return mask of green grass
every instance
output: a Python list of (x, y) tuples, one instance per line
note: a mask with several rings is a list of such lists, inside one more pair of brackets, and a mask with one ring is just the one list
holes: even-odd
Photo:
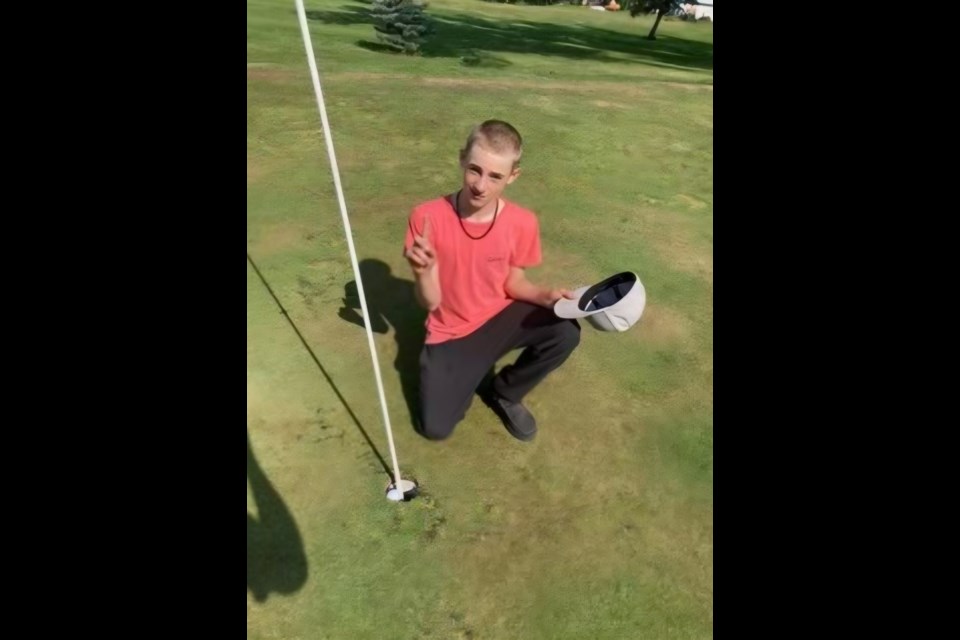
[[(308, 1), (306, 5), (366, 292), (376, 318), (376, 343), (402, 471), (420, 481), (424, 495), (408, 504), (390, 504), (383, 495), (389, 456), (365, 334), (342, 303), (355, 304), (354, 280), (293, 1), (247, 0), (247, 189), (248, 617), (248, 638), (712, 638), (713, 321), (712, 25), (663, 21), (656, 42), (644, 40), (653, 20), (571, 6), (539, 7), (460, 0), (433, 0), (428, 11), (437, 29), (418, 58), (379, 52), (363, 4), (354, 0)], [(457, 152), (471, 125), (492, 116), (509, 120), (525, 135), (524, 173), (505, 195), (540, 213), (545, 263), (529, 272), (532, 281), (573, 287), (628, 268), (640, 273), (649, 297), (643, 320), (625, 334), (603, 334), (584, 324), (582, 345), (567, 363), (529, 396), (528, 403), (542, 427), (535, 443), (514, 441), (479, 401), (447, 442), (427, 442), (413, 432), (405, 404), (422, 334), (423, 313), (409, 299), (411, 276), (399, 252), (410, 206), (458, 188)], [(253, 267), (254, 263), (288, 316), (288, 321)]]

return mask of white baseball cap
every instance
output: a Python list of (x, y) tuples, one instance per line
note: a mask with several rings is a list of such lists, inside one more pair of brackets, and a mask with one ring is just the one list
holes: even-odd
[(558, 317), (571, 319), (578, 318), (585, 318), (595, 327), (603, 331), (624, 332), (639, 321), (645, 307), (646, 298), (644, 286), (634, 272), (621, 272), (594, 285), (582, 287), (572, 292), (576, 297), (572, 299), (561, 298), (554, 306), (555, 313)]

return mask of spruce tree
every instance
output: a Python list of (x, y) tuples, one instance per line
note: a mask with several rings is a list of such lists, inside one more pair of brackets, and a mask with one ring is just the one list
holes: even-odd
[(417, 0), (374, 0), (371, 10), (377, 37), (381, 42), (397, 51), (409, 54), (418, 53), (423, 37), (427, 34), (429, 27), (428, 19), (424, 10), (426, 5)]

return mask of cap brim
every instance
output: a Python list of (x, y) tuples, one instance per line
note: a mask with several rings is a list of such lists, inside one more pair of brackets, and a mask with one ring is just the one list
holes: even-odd
[(593, 314), (600, 310), (588, 311), (584, 311), (579, 308), (578, 303), (590, 287), (590, 285), (575, 290), (571, 293), (575, 296), (573, 299), (562, 298), (554, 304), (554, 314), (561, 318), (571, 319), (585, 317)]

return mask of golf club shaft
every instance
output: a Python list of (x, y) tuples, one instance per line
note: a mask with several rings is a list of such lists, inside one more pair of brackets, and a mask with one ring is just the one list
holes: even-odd
[(370, 319), (350, 225), (330, 128), (310, 35), (308, 29), (303, 0), (295, 0), (301, 29), (323, 128), (325, 142), (332, 170), (336, 191), (362, 310), (367, 337), (372, 360), (381, 407), (393, 466), (396, 490), (402, 491), (400, 473), (377, 355), (374, 342)]

